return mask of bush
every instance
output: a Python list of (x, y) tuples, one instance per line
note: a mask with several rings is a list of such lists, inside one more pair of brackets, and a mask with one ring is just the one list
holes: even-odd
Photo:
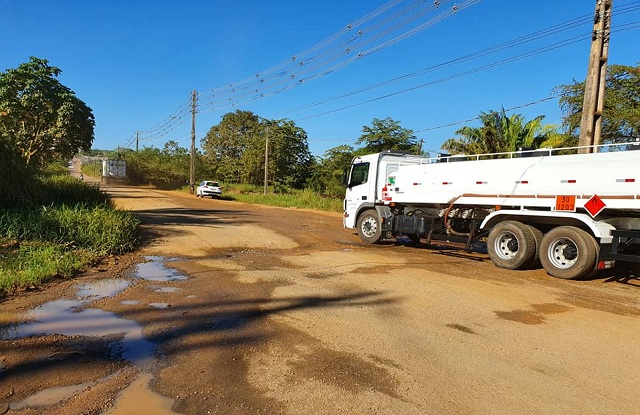
[(129, 212), (114, 209), (105, 205), (92, 206), (80, 205), (69, 207), (63, 205), (54, 207), (44, 207), (32, 210), (6, 210), (0, 212), (0, 236), (11, 240), (48, 242), (64, 245), (69, 249), (83, 249), (98, 255), (118, 254), (132, 250), (138, 242), (138, 227), (139, 221)]
[(34, 171), (28, 167), (22, 158), (19, 152), (11, 143), (0, 136), (0, 196), (0, 208), (6, 208), (18, 205), (32, 198), (30, 193), (33, 189)]

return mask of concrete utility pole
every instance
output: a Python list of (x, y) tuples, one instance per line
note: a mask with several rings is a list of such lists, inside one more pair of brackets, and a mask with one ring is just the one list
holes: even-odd
[(136, 131), (136, 152), (138, 152), (139, 148), (139, 131)]
[[(597, 0), (596, 5), (591, 49), (587, 75), (585, 82), (585, 88), (579, 140), (579, 146), (596, 146), (600, 144), (602, 128), (602, 120), (608, 53), (610, 37), (612, 4), (612, 0)], [(580, 148), (579, 153), (588, 153), (598, 151), (595, 147)]]
[(191, 141), (190, 168), (190, 176), (189, 183), (190, 185), (194, 184), (195, 170), (195, 142), (196, 134), (195, 127), (197, 107), (197, 91), (193, 89), (192, 94), (192, 118)]

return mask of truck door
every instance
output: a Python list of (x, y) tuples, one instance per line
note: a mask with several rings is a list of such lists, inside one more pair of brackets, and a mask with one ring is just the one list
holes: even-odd
[(375, 197), (375, 176), (370, 175), (371, 162), (360, 162), (352, 164), (347, 187), (344, 204), (345, 212), (343, 222), (344, 226), (348, 228), (355, 228), (356, 215), (362, 205), (369, 205), (373, 206)]

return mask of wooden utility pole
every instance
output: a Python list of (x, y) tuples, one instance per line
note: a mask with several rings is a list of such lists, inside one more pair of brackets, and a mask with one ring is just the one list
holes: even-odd
[(191, 141), (190, 168), (190, 175), (189, 184), (192, 185), (194, 184), (195, 176), (195, 142), (196, 134), (195, 127), (197, 107), (197, 91), (193, 90), (192, 93), (192, 118)]
[(585, 88), (579, 139), (580, 153), (597, 152), (596, 146), (600, 144), (602, 128), (602, 119), (604, 103), (604, 96), (611, 24), (612, 0), (597, 0), (596, 5), (591, 49), (587, 74), (585, 82)]
[(269, 126), (267, 126), (266, 129), (265, 150), (265, 157), (264, 178), (264, 195), (267, 195), (268, 191), (268, 157), (269, 135)]

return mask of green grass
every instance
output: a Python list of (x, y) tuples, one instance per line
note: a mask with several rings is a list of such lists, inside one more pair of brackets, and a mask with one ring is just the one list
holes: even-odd
[(88, 250), (99, 255), (117, 254), (129, 251), (134, 248), (137, 241), (137, 230), (138, 220), (128, 212), (114, 209), (107, 205), (89, 206), (79, 204), (71, 207), (65, 205), (44, 207), (32, 210), (17, 209), (0, 211), (0, 236), (12, 240), (46, 242), (63, 245), (73, 249), (78, 248)]
[(87, 264), (96, 260), (99, 256), (89, 251), (82, 249), (68, 249), (63, 245), (47, 242), (31, 242), (21, 243), (4, 239), (4, 242), (0, 242), (0, 294), (4, 295), (18, 290), (36, 287), (55, 277), (70, 277), (84, 268)]
[[(223, 192), (223, 199), (239, 201), (246, 203), (259, 204), (282, 207), (309, 209), (343, 213), (343, 199), (324, 197), (309, 189), (300, 190), (288, 189), (280, 193), (275, 193), (273, 188), (269, 188), (266, 196), (264, 193), (264, 188), (259, 186), (236, 184), (222, 184)], [(187, 192), (190, 190), (187, 185), (180, 190)]]
[(82, 164), (81, 169), (81, 170), (84, 175), (93, 177), (97, 178), (101, 178), (102, 176), (102, 162), (100, 161), (94, 161), (87, 164)]
[(108, 195), (96, 187), (65, 175), (52, 174), (41, 177), (37, 188), (25, 193), (34, 196), (20, 205), (0, 210), (0, 298), (18, 290), (37, 286), (53, 278), (71, 276), (105, 256), (121, 254), (133, 250), (139, 244), (138, 221), (131, 212), (116, 209), (109, 200)]

